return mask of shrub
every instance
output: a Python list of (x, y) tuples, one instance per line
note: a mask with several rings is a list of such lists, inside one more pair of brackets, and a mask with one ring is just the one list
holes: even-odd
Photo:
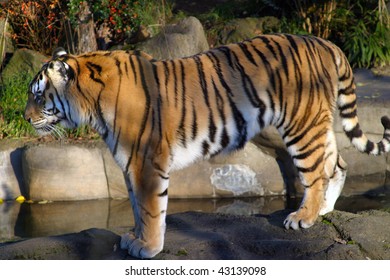
[[(96, 30), (107, 30), (103, 31), (109, 34), (109, 39), (115, 43), (121, 42), (130, 37), (139, 28), (140, 24), (146, 25), (159, 24), (162, 19), (164, 20), (166, 15), (170, 15), (171, 7), (163, 0), (156, 1), (140, 0), (107, 0), (97, 1), (87, 0), (88, 4), (93, 15)], [(71, 21), (74, 26), (78, 24), (78, 20), (77, 19), (80, 5), (86, 0), (71, 0), (68, 4), (69, 16)]]
[(389, 16), (386, 6), (385, 0), (344, 0), (340, 1), (330, 0), (287, 1), (275, 0), (261, 0), (273, 8), (282, 18), (282, 32), (301, 34), (312, 34), (333, 41), (343, 49), (353, 67), (371, 67), (390, 63), (390, 25)]
[(382, 23), (380, 19), (381, 15), (378, 10), (366, 11), (368, 10), (363, 10), (363, 16), (355, 17), (350, 21), (351, 23), (344, 33), (343, 43), (342, 47), (347, 54), (349, 60), (353, 67), (364, 67), (381, 66), (390, 63), (390, 32), (388, 18)]
[[(139, 18), (135, 7), (139, 5), (138, 1), (130, 0), (103, 0), (101, 1), (87, 1), (93, 16), (96, 25), (96, 29), (99, 29), (103, 26), (108, 27), (111, 37), (110, 39), (116, 42), (123, 41), (125, 37), (132, 33), (139, 25)], [(81, 4), (86, 0), (71, 0), (68, 4), (70, 20), (75, 27), (78, 23), (78, 15)]]
[(50, 54), (64, 35), (64, 28), (66, 16), (64, 9), (59, 0), (39, 0), (35, 1), (21, 0), (10, 0), (5, 3), (3, 8), (0, 12), (0, 16), (6, 16), (8, 13), (9, 21), (14, 31), (13, 38), (19, 47), (25, 47), (46, 54)]

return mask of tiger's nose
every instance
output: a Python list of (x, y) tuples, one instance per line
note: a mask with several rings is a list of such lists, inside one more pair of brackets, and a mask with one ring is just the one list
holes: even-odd
[(24, 119), (31, 124), (32, 123), (32, 119), (31, 114), (32, 116), (31, 109), (30, 111), (28, 107), (27, 106), (23, 115)]

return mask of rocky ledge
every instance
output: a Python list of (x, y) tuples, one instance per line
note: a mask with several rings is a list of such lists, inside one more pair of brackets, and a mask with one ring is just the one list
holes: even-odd
[[(366, 211), (355, 214), (341, 211), (334, 211), (319, 219), (317, 223), (310, 229), (294, 231), (286, 230), (282, 227), (283, 220), (290, 211), (285, 210), (275, 212), (269, 215), (239, 216), (223, 214), (211, 214), (196, 212), (190, 212), (168, 215), (166, 239), (164, 249), (155, 259), (322, 259), (390, 259), (390, 213), (385, 211)], [(0, 244), (0, 259), (111, 259), (131, 259), (125, 250), (119, 248), (120, 234), (128, 229), (116, 228), (111, 230), (97, 229), (91, 229), (71, 234), (49, 237), (33, 238), (11, 243)]]

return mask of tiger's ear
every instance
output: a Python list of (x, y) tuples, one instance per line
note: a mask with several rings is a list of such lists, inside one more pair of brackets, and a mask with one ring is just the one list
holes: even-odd
[(59, 47), (55, 49), (53, 53), (52, 58), (54, 60), (62, 56), (67, 55), (67, 53), (65, 49), (61, 47)]

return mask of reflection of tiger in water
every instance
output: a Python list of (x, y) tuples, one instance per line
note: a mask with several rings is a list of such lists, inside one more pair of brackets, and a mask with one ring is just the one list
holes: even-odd
[(78, 56), (68, 55), (63, 50), (55, 53), (53, 59), (44, 66), (31, 83), (25, 117), (39, 132), (49, 133), (57, 122), (68, 127), (76, 127), (82, 124), (90, 124), (100, 133), (124, 173), (136, 221), (135, 232), (124, 236), (120, 244), (136, 257), (151, 258), (163, 249), (170, 172), (188, 165), (199, 159), (208, 158), (219, 153), (233, 151), (241, 148), (265, 127), (271, 125), (278, 129), (298, 170), (302, 182), (306, 187), (303, 200), (298, 210), (287, 217), (284, 223), (285, 227), (294, 229), (311, 227), (319, 215), (331, 211), (344, 183), (346, 165), (338, 153), (333, 128), (333, 113), (338, 106), (345, 132), (357, 149), (368, 154), (378, 155), (390, 151), (390, 120), (386, 116), (381, 119), (385, 128), (384, 139), (377, 144), (368, 140), (359, 127), (356, 111), (356, 97), (352, 71), (344, 55), (336, 46), (320, 38), (285, 35), (270, 35), (239, 43), (221, 47), (192, 57), (167, 61), (153, 61), (146, 54), (120, 51), (90, 53)]

